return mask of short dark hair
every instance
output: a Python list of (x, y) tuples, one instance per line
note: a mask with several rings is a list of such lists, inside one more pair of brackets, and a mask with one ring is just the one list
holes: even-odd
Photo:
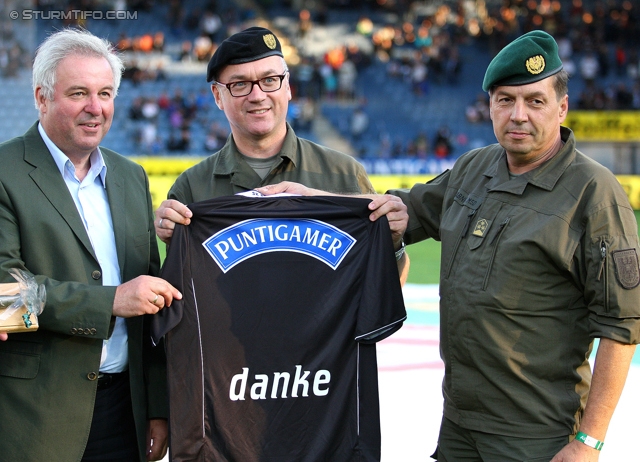
[(557, 100), (559, 100), (563, 97), (568, 94), (568, 87), (569, 75), (567, 71), (563, 69), (561, 71), (554, 75), (554, 87), (556, 94)]

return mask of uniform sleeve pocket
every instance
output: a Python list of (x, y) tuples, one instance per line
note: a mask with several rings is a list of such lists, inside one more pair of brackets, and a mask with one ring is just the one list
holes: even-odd
[(603, 314), (620, 318), (637, 316), (637, 293), (640, 283), (640, 270), (637, 250), (634, 244), (623, 238), (614, 238), (610, 237), (601, 239), (594, 243), (593, 258), (596, 268), (596, 277), (595, 292), (597, 304), (603, 306)]

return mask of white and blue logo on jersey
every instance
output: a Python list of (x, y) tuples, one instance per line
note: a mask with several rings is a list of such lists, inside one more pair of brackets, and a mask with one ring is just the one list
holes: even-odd
[(263, 253), (281, 251), (296, 252), (306, 254), (323, 262), (335, 270), (356, 242), (352, 236), (336, 227), (321, 221), (309, 219), (252, 219), (239, 222), (216, 233), (206, 240), (203, 245), (224, 273), (239, 263), (249, 258)]

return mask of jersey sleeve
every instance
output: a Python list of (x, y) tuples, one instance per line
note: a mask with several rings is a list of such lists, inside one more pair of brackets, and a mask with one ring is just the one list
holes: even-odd
[(355, 340), (362, 343), (373, 343), (384, 339), (400, 329), (407, 317), (402, 292), (388, 220), (384, 217), (372, 223), (368, 253), (369, 257), (365, 270), (363, 292), (359, 309)]
[(152, 316), (151, 327), (151, 335), (154, 345), (157, 345), (162, 337), (176, 326), (181, 321), (183, 314), (183, 306), (188, 295), (185, 286), (185, 281), (189, 280), (188, 272), (190, 267), (189, 263), (188, 240), (188, 231), (186, 226), (182, 225), (176, 225), (171, 243), (167, 250), (167, 255), (162, 268), (160, 276), (179, 290), (183, 296), (183, 300), (178, 300), (174, 298), (172, 304), (159, 311), (159, 312)]

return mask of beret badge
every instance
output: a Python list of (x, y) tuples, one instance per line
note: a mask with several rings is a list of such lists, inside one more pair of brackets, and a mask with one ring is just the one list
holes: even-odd
[(529, 58), (525, 63), (527, 70), (530, 74), (536, 75), (541, 73), (545, 68), (545, 58), (541, 55), (537, 55)]
[(272, 34), (266, 34), (262, 37), (267, 47), (272, 50), (276, 48), (276, 40), (274, 35)]

